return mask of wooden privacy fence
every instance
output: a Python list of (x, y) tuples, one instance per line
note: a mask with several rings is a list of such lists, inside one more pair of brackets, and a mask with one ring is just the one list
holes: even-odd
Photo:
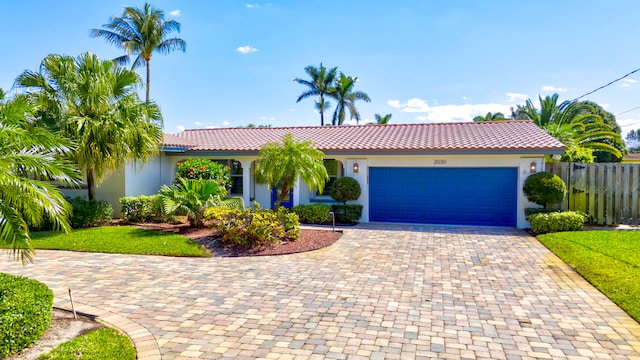
[(561, 177), (567, 185), (567, 194), (563, 202), (560, 206), (560, 210), (572, 210), (579, 211), (589, 214), (591, 223), (603, 225), (628, 224), (638, 225), (639, 221), (640, 164), (598, 163), (587, 164), (583, 163), (546, 163), (546, 170)]

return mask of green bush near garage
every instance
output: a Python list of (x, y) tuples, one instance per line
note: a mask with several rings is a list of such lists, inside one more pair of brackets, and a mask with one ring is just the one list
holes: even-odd
[(0, 273), (0, 358), (4, 358), (33, 344), (42, 336), (49, 327), (51, 323), (53, 303), (53, 293), (46, 285), (40, 282), (23, 277)]
[(565, 211), (563, 212), (537, 213), (529, 216), (527, 219), (531, 226), (532, 231), (536, 234), (543, 234), (556, 232), (573, 231), (581, 231), (587, 219), (587, 215), (574, 211)]
[(124, 220), (128, 222), (147, 222), (152, 220), (155, 218), (160, 218), (164, 217), (164, 213), (162, 199), (158, 194), (147, 196), (147, 195), (124, 197), (119, 199)]
[(326, 223), (330, 220), (330, 216), (331, 206), (324, 204), (303, 204), (292, 207), (292, 211), (297, 214), (301, 223), (310, 224), (322, 224)]

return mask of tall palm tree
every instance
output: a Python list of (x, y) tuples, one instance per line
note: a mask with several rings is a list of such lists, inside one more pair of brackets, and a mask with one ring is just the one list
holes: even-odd
[(311, 80), (308, 80), (297, 78), (293, 80), (300, 84), (308, 87), (308, 89), (301, 94), (296, 101), (297, 102), (312, 96), (319, 96), (319, 101), (314, 102), (316, 107), (320, 113), (321, 119), (321, 126), (324, 126), (324, 111), (329, 107), (329, 102), (325, 100), (325, 96), (330, 95), (334, 92), (333, 84), (335, 80), (337, 72), (337, 67), (326, 69), (321, 62), (319, 69), (311, 65), (308, 66), (304, 69)]
[(476, 122), (499, 121), (507, 120), (504, 115), (503, 113), (499, 112), (493, 113), (489, 112), (484, 116), (477, 116), (473, 118), (473, 121)]
[(337, 101), (338, 103), (334, 112), (332, 122), (333, 125), (343, 125), (345, 118), (345, 109), (349, 110), (351, 119), (355, 118), (358, 123), (360, 119), (360, 115), (355, 106), (355, 100), (362, 100), (369, 103), (371, 100), (367, 94), (361, 91), (353, 91), (353, 88), (357, 80), (357, 77), (350, 77), (341, 72), (337, 80), (336, 79), (335, 91), (329, 95)]
[(150, 85), (150, 61), (153, 53), (167, 54), (176, 50), (186, 51), (186, 41), (177, 37), (167, 38), (173, 31), (180, 32), (180, 23), (174, 20), (165, 20), (163, 11), (153, 7), (147, 2), (142, 8), (126, 7), (121, 17), (112, 17), (109, 23), (102, 25), (107, 29), (92, 29), (89, 34), (93, 37), (102, 37), (109, 43), (121, 49), (125, 50), (126, 54), (114, 60), (122, 65), (128, 64), (131, 55), (138, 55), (132, 65), (132, 69), (142, 66), (146, 66), (146, 102), (150, 101), (149, 93)]
[(42, 62), (39, 72), (26, 71), (17, 78), (16, 83), (20, 86), (24, 87), (41, 110), (36, 114), (38, 119), (63, 136), (76, 142), (76, 148), (70, 155), (73, 162), (86, 171), (86, 179), (89, 199), (95, 199), (95, 186), (104, 178), (130, 161), (143, 163), (158, 152), (158, 147), (162, 138), (162, 117), (158, 106), (151, 102), (141, 102), (135, 90), (143, 83), (141, 77), (134, 72), (121, 67), (112, 61), (102, 61), (94, 54), (87, 52), (75, 58), (61, 55), (49, 55)]
[(313, 142), (309, 141), (294, 141), (292, 134), (288, 134), (283, 137), (282, 142), (270, 142), (263, 145), (259, 153), (258, 165), (256, 171), (256, 177), (271, 187), (281, 186), (275, 205), (276, 208), (284, 201), (300, 176), (307, 185), (310, 190), (318, 189), (320, 193), (323, 191), (325, 183), (329, 178), (323, 160), (324, 156), (323, 152), (315, 148)]
[(18, 96), (11, 100), (5, 100), (5, 93), (0, 88), (0, 244), (9, 245), (13, 255), (24, 263), (31, 260), (34, 254), (28, 225), (39, 226), (46, 217), (51, 221), (56, 229), (70, 230), (68, 219), (71, 207), (54, 185), (54, 181), (62, 185), (72, 186), (78, 184), (78, 174), (71, 163), (65, 160), (63, 156), (71, 149), (71, 143), (63, 138), (58, 137), (42, 127), (36, 126), (31, 116), (34, 109), (24, 96)]
[(387, 114), (383, 116), (382, 116), (379, 114), (375, 114), (374, 117), (376, 121), (376, 124), (380, 125), (384, 125), (389, 124), (392, 114)]

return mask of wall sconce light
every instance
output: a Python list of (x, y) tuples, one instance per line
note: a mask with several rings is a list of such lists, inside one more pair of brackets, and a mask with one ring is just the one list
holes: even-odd
[(531, 162), (530, 165), (530, 173), (533, 174), (537, 172), (537, 166), (536, 162)]
[(359, 171), (359, 165), (356, 161), (356, 163), (353, 163), (353, 173), (356, 173), (356, 175)]

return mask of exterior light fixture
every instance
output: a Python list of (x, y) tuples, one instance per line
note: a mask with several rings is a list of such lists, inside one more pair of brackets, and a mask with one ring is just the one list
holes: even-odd
[(537, 166), (536, 162), (531, 162), (530, 165), (530, 173), (533, 174), (537, 172)]
[(357, 162), (353, 164), (353, 173), (356, 173), (356, 175), (359, 171), (359, 165)]

